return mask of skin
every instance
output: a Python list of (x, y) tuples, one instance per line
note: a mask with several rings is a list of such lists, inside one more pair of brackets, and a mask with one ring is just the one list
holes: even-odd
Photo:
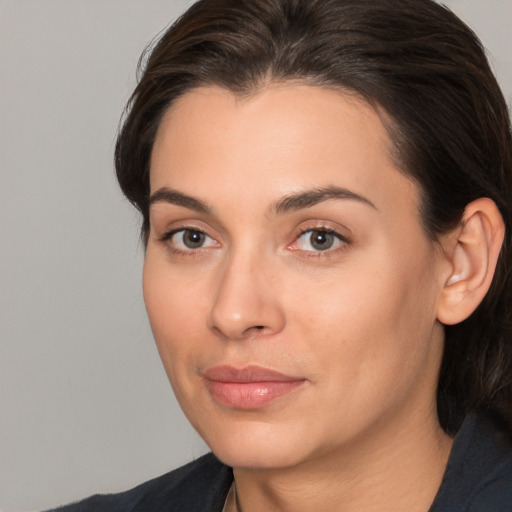
[[(144, 296), (158, 350), (179, 403), (193, 425), (220, 460), (234, 467), (240, 509), (246, 512), (261, 510), (380, 510), (427, 511), (440, 484), (452, 441), (440, 429), (435, 408), (435, 392), (443, 345), (443, 330), (436, 313), (450, 269), (438, 245), (426, 237), (419, 215), (419, 190), (396, 166), (391, 156), (391, 141), (378, 113), (358, 97), (314, 86), (274, 83), (243, 99), (218, 87), (201, 87), (184, 95), (169, 109), (159, 128), (151, 158), (150, 183), (154, 199), (150, 208), (150, 228), (144, 270)], [(208, 390), (203, 373), (219, 364), (241, 368), (254, 364), (303, 380), (298, 388), (258, 409), (243, 409), (219, 403)], [(348, 197), (325, 196), (314, 205), (283, 207), (283, 198), (329, 187), (351, 191)], [(334, 232), (330, 249), (319, 250), (310, 237), (328, 229)], [(193, 230), (206, 233), (198, 248), (187, 247), (183, 236)], [(187, 197), (201, 202), (202, 209)]]

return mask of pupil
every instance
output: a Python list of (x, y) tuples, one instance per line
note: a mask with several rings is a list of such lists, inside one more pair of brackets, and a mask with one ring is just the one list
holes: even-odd
[(318, 231), (316, 231), (311, 234), (310, 240), (312, 247), (318, 250), (326, 250), (332, 247), (334, 240), (334, 235), (330, 233)]
[(185, 245), (189, 248), (198, 248), (202, 246), (204, 242), (205, 236), (203, 232), (197, 231), (187, 231), (183, 237), (183, 241)]

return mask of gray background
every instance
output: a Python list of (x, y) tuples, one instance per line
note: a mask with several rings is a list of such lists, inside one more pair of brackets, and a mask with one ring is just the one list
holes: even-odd
[[(135, 65), (144, 45), (192, 2), (183, 0), (0, 0), (0, 467), (0, 506), (3, 511), (38, 510), (92, 493), (121, 490), (158, 475), (201, 454), (206, 449), (179, 411), (156, 353), (144, 311), (141, 289), (142, 252), (138, 240), (138, 218), (117, 189), (112, 169), (112, 153), (118, 118), (135, 81)], [(509, 102), (512, 98), (512, 0), (453, 0), (445, 2), (474, 28), (488, 48)]]

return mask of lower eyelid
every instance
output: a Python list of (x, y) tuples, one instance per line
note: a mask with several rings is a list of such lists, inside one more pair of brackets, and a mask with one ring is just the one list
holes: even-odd
[[(219, 242), (214, 238), (208, 234), (205, 230), (194, 227), (181, 227), (169, 231), (159, 238), (160, 243), (170, 252), (177, 255), (188, 256), (199, 256), (202, 251), (218, 247), (220, 246)], [(189, 231), (196, 232), (204, 234), (206, 238), (205, 245), (194, 248), (188, 247), (183, 243), (183, 240), (179, 241), (174, 241), (173, 238), (178, 235), (182, 236)]]
[[(311, 225), (311, 226), (301, 230), (295, 237), (292, 243), (288, 245), (288, 249), (294, 252), (300, 253), (303, 257), (324, 258), (333, 257), (347, 248), (347, 246), (351, 244), (351, 240), (346, 236), (330, 226), (320, 225)], [(311, 246), (311, 241), (307, 240), (302, 243), (309, 244), (310, 248), (304, 247), (300, 247), (301, 243), (300, 238), (304, 236), (310, 236), (314, 233), (322, 233), (331, 234), (335, 239), (332, 247), (328, 247), (323, 249)]]
[[(319, 257), (333, 255), (351, 243), (347, 236), (332, 228), (324, 226), (312, 226), (312, 227), (301, 231), (295, 238), (293, 242), (286, 247), (290, 250), (306, 253), (305, 256), (312, 257)], [(198, 253), (205, 249), (220, 247), (222, 244), (204, 230), (196, 226), (183, 226), (178, 228), (172, 229), (157, 237), (157, 240), (165, 246), (172, 252), (185, 254)], [(324, 249), (302, 249), (297, 246), (299, 239), (303, 236), (315, 232), (330, 234), (335, 237), (335, 247), (331, 247)], [(177, 244), (172, 240), (176, 235), (183, 234), (188, 231), (195, 231), (204, 234), (206, 238), (205, 245), (195, 248), (180, 247), (183, 242)]]

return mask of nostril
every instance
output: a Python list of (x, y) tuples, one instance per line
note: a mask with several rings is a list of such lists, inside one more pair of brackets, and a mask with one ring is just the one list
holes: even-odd
[(244, 331), (243, 336), (248, 336), (255, 335), (257, 330), (259, 332), (264, 332), (266, 329), (267, 328), (263, 325), (254, 325)]

